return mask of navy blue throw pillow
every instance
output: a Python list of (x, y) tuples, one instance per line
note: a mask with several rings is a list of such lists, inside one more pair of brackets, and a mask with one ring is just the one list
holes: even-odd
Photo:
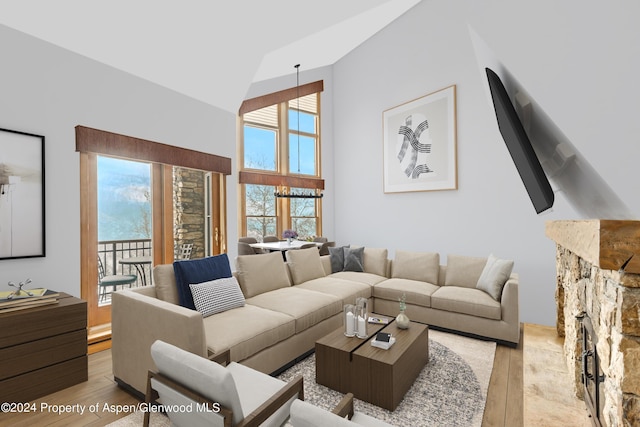
[(175, 261), (173, 265), (179, 297), (179, 302), (181, 306), (195, 310), (195, 307), (189, 284), (197, 284), (218, 279), (231, 277), (232, 273), (227, 253), (199, 259)]

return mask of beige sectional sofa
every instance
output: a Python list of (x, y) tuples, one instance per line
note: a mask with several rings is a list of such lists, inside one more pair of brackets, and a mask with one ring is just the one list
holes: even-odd
[(112, 356), (114, 377), (121, 386), (141, 394), (145, 392), (147, 371), (154, 368), (149, 349), (153, 342), (159, 339), (199, 355), (212, 357), (230, 348), (231, 359), (266, 373), (272, 373), (312, 351), (317, 340), (342, 325), (343, 304), (354, 303), (357, 297), (369, 298), (372, 311), (394, 317), (398, 312), (398, 298), (405, 294), (408, 317), (416, 321), (513, 344), (519, 341), (518, 290), (517, 276), (513, 275), (508, 279), (498, 301), (472, 285), (481, 275), (486, 259), (450, 256), (454, 268), (440, 267), (438, 254), (397, 251), (394, 261), (388, 258), (386, 249), (360, 248), (356, 271), (336, 271), (335, 256), (320, 256), (315, 248), (288, 252), (288, 263), (284, 262), (280, 253), (238, 256), (234, 273), (244, 298), (244, 305), (204, 317), (199, 311), (181, 306), (173, 265), (158, 265), (153, 270), (154, 285), (116, 292), (112, 296)]

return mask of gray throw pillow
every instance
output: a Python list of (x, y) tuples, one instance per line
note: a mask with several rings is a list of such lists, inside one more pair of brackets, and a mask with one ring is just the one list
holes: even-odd
[(503, 288), (510, 276), (513, 268), (514, 262), (513, 260), (504, 260), (496, 258), (492, 253), (488, 258), (485, 266), (477, 283), (476, 287), (484, 291), (497, 301), (500, 301)]
[(364, 263), (363, 259), (364, 255), (364, 247), (354, 248), (350, 248), (344, 247), (344, 267), (343, 271), (364, 272)]
[(339, 247), (329, 247), (329, 252), (331, 268), (332, 273), (340, 272), (344, 270), (344, 248), (347, 248), (349, 246), (343, 246)]

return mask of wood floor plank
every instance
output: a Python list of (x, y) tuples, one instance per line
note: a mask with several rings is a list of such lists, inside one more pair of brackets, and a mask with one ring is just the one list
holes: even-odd
[(506, 399), (505, 426), (524, 426), (524, 391), (523, 356), (523, 339), (527, 338), (521, 338), (520, 346), (521, 350), (510, 352), (509, 369), (509, 378)]
[(495, 427), (504, 425), (506, 406), (506, 398), (508, 387), (510, 365), (509, 360), (510, 349), (506, 347), (498, 345), (496, 350), (493, 369), (489, 385), (482, 426), (485, 427)]

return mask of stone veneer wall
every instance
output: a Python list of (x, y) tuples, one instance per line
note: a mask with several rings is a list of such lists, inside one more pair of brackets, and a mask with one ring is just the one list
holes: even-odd
[(193, 243), (193, 251), (190, 258), (200, 258), (205, 256), (204, 251), (205, 244), (204, 239), (204, 179), (205, 175), (204, 172), (192, 169), (173, 167), (173, 174), (174, 202), (174, 241), (175, 251), (177, 251), (183, 243)]
[(557, 244), (557, 284), (556, 293), (558, 334), (565, 337), (564, 351), (569, 370), (573, 377), (574, 391), (578, 397), (584, 399), (581, 378), (582, 337), (579, 320), (575, 317), (584, 312), (590, 317), (598, 340), (597, 349), (601, 362), (601, 368), (606, 378), (604, 382), (604, 402), (601, 422), (606, 426), (640, 426), (640, 275), (602, 269), (561, 246)]

